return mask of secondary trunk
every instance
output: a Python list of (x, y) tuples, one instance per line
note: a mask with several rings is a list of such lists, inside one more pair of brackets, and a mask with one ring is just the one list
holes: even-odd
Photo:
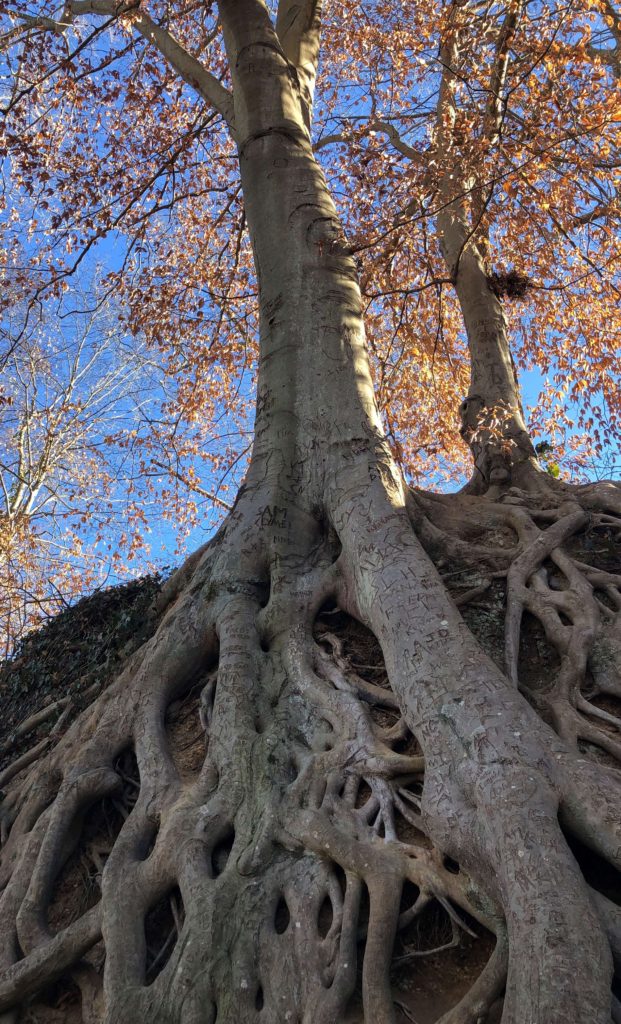
[(471, 239), (472, 230), (467, 224), (462, 199), (446, 205), (436, 219), (448, 271), (453, 277), (467, 335), (471, 366), (469, 391), (460, 409), (462, 425), (460, 431), (472, 450), (475, 472), (469, 489), (475, 493), (484, 493), (488, 487), (529, 486), (539, 471), (534, 447), (525, 426), (516, 373), (511, 356), (506, 320), (501, 301), (493, 292), (479, 248)]
[[(468, 488), (471, 493), (484, 493), (492, 486), (495, 494), (512, 484), (536, 490), (539, 469), (534, 448), (525, 426), (518, 384), (510, 350), (506, 319), (500, 299), (493, 291), (483, 255), (485, 197), (489, 184), (481, 181), (477, 170), (468, 166), (457, 144), (458, 135), (456, 93), (460, 83), (461, 35), (472, 31), (472, 25), (462, 24), (464, 5), (456, 2), (449, 7), (440, 58), (442, 73), (437, 105), (435, 161), (439, 168), (437, 230), (448, 273), (453, 280), (462, 313), (470, 358), (470, 388), (461, 406), (461, 434), (472, 449), (474, 474)], [(498, 136), (498, 117), (502, 110), (502, 96), (507, 55), (519, 8), (516, 4), (507, 15), (499, 36), (496, 66), (490, 82), (487, 115), (483, 117), (480, 144), (481, 160), (486, 148), (491, 151)]]

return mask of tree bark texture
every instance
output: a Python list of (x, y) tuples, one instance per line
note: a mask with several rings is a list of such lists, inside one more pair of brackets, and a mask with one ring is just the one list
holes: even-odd
[[(526, 429), (517, 378), (511, 355), (506, 318), (500, 298), (493, 291), (484, 252), (489, 248), (485, 220), (486, 194), (489, 188), (480, 178), (478, 168), (469, 167), (455, 146), (457, 110), (455, 94), (460, 82), (460, 65), (462, 58), (462, 36), (473, 30), (465, 17), (467, 4), (454, 2), (450, 7), (440, 54), (442, 73), (437, 106), (435, 160), (443, 170), (439, 180), (439, 200), (436, 226), (448, 273), (453, 281), (463, 319), (470, 357), (471, 375), (469, 391), (461, 407), (461, 433), (471, 448), (475, 470), (467, 490), (484, 494), (492, 487), (515, 485), (532, 488), (543, 487), (534, 447)], [(492, 152), (502, 124), (503, 94), (510, 40), (519, 18), (522, 5), (518, 1), (508, 12), (498, 38), (496, 60), (491, 78), (488, 105), (482, 128), (484, 146)]]
[[(254, 450), (246, 481), (220, 533), (173, 577), (162, 599), (165, 610), (157, 632), (55, 745), (10, 780), (2, 805), (0, 1022), (11, 1024), (42, 988), (70, 976), (81, 991), (81, 1018), (90, 1024), (221, 1024), (264, 1021), (270, 1024), (388, 1024), (417, 1016), (394, 995), (394, 970), (416, 965), (428, 949), (399, 948), (400, 938), (435, 905), (450, 931), (441, 948), (455, 947), (464, 933), (490, 936), (486, 962), (454, 1005), (424, 1018), (448, 1024), (609, 1024), (620, 1017), (610, 981), (621, 956), (621, 910), (585, 879), (566, 837), (617, 870), (621, 864), (618, 718), (591, 698), (621, 699), (616, 660), (621, 644), (621, 575), (579, 561), (569, 544), (586, 530), (620, 531), (621, 501), (615, 485), (573, 491), (551, 481), (544, 498), (508, 487), (491, 496), (442, 497), (409, 492), (389, 452), (373, 397), (355, 266), (308, 135), (309, 81), (287, 57), (264, 7), (255, 0), (221, 0), (220, 12), (233, 81), (239, 164), (260, 289), (261, 349)], [(62, 871), (84, 847), (89, 812), (111, 813), (107, 839), (88, 846), (97, 863), (97, 900), (73, 922), (54, 912)], [(505, 668), (485, 653), (459, 610), (498, 582), (506, 590)], [(558, 660), (534, 688), (520, 676), (520, 633), (525, 613), (537, 620)], [(199, 765), (188, 766), (172, 739), (170, 708), (181, 701), (194, 710), (207, 746)], [(453, 599), (439, 570), (453, 560), (479, 582)], [(354, 656), (345, 623), (381, 650), (381, 661), (366, 667)], [(465, 261), (459, 275), (476, 317), (482, 301)]]

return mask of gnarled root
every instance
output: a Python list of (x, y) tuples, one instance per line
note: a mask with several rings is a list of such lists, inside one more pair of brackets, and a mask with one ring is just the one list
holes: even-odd
[[(2, 920), (9, 923), (0, 940), (0, 1014), (69, 972), (80, 985), (84, 1020), (109, 1024), (270, 1020), (334, 1024), (355, 1007), (358, 988), (365, 1021), (394, 1022), (398, 1013), (417, 1017), (394, 990), (393, 971), (414, 970), (429, 956), (450, 955), (464, 933), (496, 935), (488, 963), (441, 1018), (442, 1024), (476, 1024), (506, 991), (502, 1024), (610, 1023), (612, 959), (619, 956), (617, 910), (586, 884), (558, 823), (612, 865), (618, 860), (617, 773), (587, 759), (578, 744), (585, 739), (615, 756), (615, 738), (593, 741), (590, 730), (614, 730), (617, 722), (580, 691), (596, 643), (617, 635), (619, 608), (615, 573), (585, 565), (566, 548), (588, 520), (576, 503), (541, 512), (522, 504), (496, 504), (485, 513), (490, 531), (514, 539), (495, 566), (491, 544), (486, 572), (508, 584), (506, 675), (481, 651), (416, 539), (396, 485), (374, 470), (363, 496), (352, 486), (327, 495), (328, 516), (301, 525), (248, 492), (216, 541), (181, 573), (161, 626), (131, 665), (33, 766), (18, 769), (8, 786), (0, 879)], [(519, 632), (524, 610), (537, 618), (559, 654), (560, 670), (537, 695), (520, 679)], [(88, 859), (98, 901), (69, 921), (58, 908), (59, 891), (79, 857)], [(205, 744), (205, 753), (188, 760), (172, 732), (170, 706), (179, 701), (194, 709), (191, 744)], [(435, 944), (411, 938), (434, 906), (443, 916), (445, 927)], [(110, 808), (104, 836), (89, 833), (96, 811)], [(463, 538), (452, 551), (462, 559), (469, 545)], [(103, 995), (97, 986), (104, 948)], [(597, 592), (608, 594), (605, 615)], [(464, 498), (468, 509), (484, 499)]]

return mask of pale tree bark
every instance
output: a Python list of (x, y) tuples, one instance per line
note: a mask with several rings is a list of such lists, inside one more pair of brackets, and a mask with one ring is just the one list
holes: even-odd
[[(582, 755), (578, 742), (594, 725), (576, 707), (595, 636), (608, 671), (620, 621), (619, 576), (581, 566), (562, 549), (589, 521), (576, 493), (562, 490), (546, 508), (467, 495), (451, 499), (409, 494), (384, 437), (373, 395), (356, 269), (307, 131), (309, 65), (300, 76), (260, 0), (220, 0), (220, 15), (231, 74), (240, 171), (259, 284), (261, 349), (254, 450), (246, 481), (220, 533), (173, 577), (162, 596), (163, 618), (154, 638), (133, 656), (124, 672), (70, 728), (55, 749), (14, 779), (2, 807), (3, 830), (0, 1010), (10, 1014), (45, 982), (71, 972), (82, 990), (82, 1018), (107, 1024), (273, 1022), (394, 1024), (400, 1012), (390, 980), (396, 937), (434, 901), (445, 910), (456, 935), (468, 920), (495, 936), (490, 960), (460, 1001), (440, 1017), (443, 1024), (490, 1022), (504, 992), (502, 1024), (610, 1024), (612, 957), (619, 955), (618, 907), (588, 886), (565, 840), (560, 823), (611, 865), (621, 867), (618, 772)], [(48, 911), (62, 866), (80, 839), (84, 810), (108, 797), (126, 809), (105, 857), (98, 907), (54, 934)], [(507, 579), (507, 673), (482, 652), (422, 544)], [(562, 661), (558, 676), (528, 701), (513, 659), (524, 608), (541, 620)], [(170, 736), (170, 705), (196, 692), (207, 749), (200, 769), (188, 773)], [(369, 680), (329, 620), (334, 614), (375, 634), (387, 674)], [(173, 909), (169, 935), (159, 951), (148, 950), (149, 912), (163, 901)], [(588, 495), (602, 527), (620, 528), (618, 491), (612, 488)], [(100, 934), (105, 947), (103, 986), (93, 961), (80, 960)], [(620, 683), (592, 661), (601, 691), (612, 694)], [(478, 536), (512, 536), (507, 548), (470, 541), (476, 525)], [(555, 590), (545, 568), (551, 560), (566, 583)], [(605, 614), (599, 607), (594, 588), (609, 590)], [(351, 1016), (359, 966), (361, 1007)]]
[[(458, 86), (462, 48), (478, 22), (468, 11), (468, 5), (453, 3), (439, 59), (443, 69), (438, 101), (434, 158), (439, 169), (439, 210), (435, 221), (448, 272), (454, 283), (466, 330), (471, 367), (471, 380), (468, 394), (461, 407), (462, 435), (471, 447), (475, 469), (469, 490), (484, 492), (491, 486), (534, 486), (539, 471), (534, 448), (526, 429), (502, 301), (492, 290), (486, 258), (488, 247), (485, 220), (485, 206), (489, 183), (481, 182), (475, 169), (466, 167), (457, 150), (455, 93)], [(487, 107), (481, 131), (481, 159), (485, 150), (492, 151), (500, 136), (504, 111), (504, 92), (511, 43), (524, 5), (518, 0), (511, 4), (498, 33), (494, 63), (490, 74)]]

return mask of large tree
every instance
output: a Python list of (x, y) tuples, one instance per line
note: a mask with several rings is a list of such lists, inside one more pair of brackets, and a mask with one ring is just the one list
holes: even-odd
[[(8, 658), (19, 639), (38, 623), (68, 606), (71, 601), (110, 579), (110, 552), (120, 534), (131, 560), (132, 538), (140, 551), (143, 531), (142, 505), (133, 518), (136, 524), (133, 537), (131, 527), (132, 464), (127, 452), (126, 437), (138, 434), (142, 419), (158, 404), (151, 380), (156, 376), (145, 348), (119, 336), (118, 322), (110, 303), (98, 303), (94, 294), (71, 290), (53, 316), (48, 305), (43, 306), (44, 317), (31, 317), (31, 324), (7, 356), (2, 375), (3, 400), (0, 404), (0, 496), (0, 647)], [(19, 306), (13, 319), (21, 326)], [(122, 565), (119, 574), (127, 575), (127, 565)], [(121, 559), (116, 550), (113, 562)]]
[[(153, 6), (73, 0), (59, 14), (15, 13), (6, 44), (20, 51), (7, 112), (17, 184), (42, 203), (51, 261), (62, 247), (82, 253), (113, 228), (131, 234), (130, 251), (114, 274), (133, 310), (134, 324), (158, 343), (173, 333), (182, 404), (213, 384), (214, 359), (231, 370), (252, 330), (256, 301), (260, 336), (254, 441), (245, 480), (219, 532), (172, 577), (160, 595), (158, 631), (129, 659), (125, 670), (39, 759), (9, 765), (3, 773), (0, 1013), (12, 1023), (29, 997), (59, 979), (75, 979), (85, 1022), (377, 1022), (442, 1020), (442, 1024), (588, 1024), (621, 1020), (611, 978), (621, 958), (619, 777), (621, 579), (613, 544), (621, 525), (621, 492), (612, 482), (574, 488), (542, 471), (525, 428), (501, 298), (531, 277), (486, 266), (493, 243), (518, 251), (510, 227), (534, 225), (523, 255), (537, 265), (536, 233), (580, 253), (577, 288), (558, 284), (576, 316), (592, 273), (609, 327), (610, 195), (601, 181), (613, 166), (611, 86), (572, 16), (537, 5), (525, 36), (517, 37), (521, 7), (451, 5), (440, 15), (440, 75), (416, 54), (422, 14), (410, 25), (396, 4), (373, 4), (361, 31), (334, 23), (324, 73), (323, 124), (335, 119), (343, 60), (367, 61), (368, 84), (362, 73), (349, 83), (352, 108), (328, 145), (352, 146), (359, 170), (330, 172), (336, 193), (356, 184), (360, 219), (356, 242), (347, 237), (312, 142), (313, 105), (320, 49), (321, 5), (313, 0), (281, 0), (276, 13), (257, 0)], [(375, 233), (391, 240), (378, 259), (381, 295), (426, 293), (425, 280), (412, 287), (410, 220), (435, 222), (437, 251), (428, 254), (429, 291), (451, 284), (463, 313), (474, 372), (462, 428), (476, 459), (472, 485), (454, 496), (410, 489), (400, 466), (403, 430), (422, 409), (406, 392), (378, 412), (363, 316), (371, 271), (359, 255), (373, 243), (367, 165), (390, 158), (378, 135), (424, 169), (421, 197), (386, 211)], [(430, 148), (404, 129), (415, 108), (381, 119), (387, 92), (399, 97), (422, 67), (438, 93)], [(396, 306), (369, 308), (378, 388), (404, 368), (379, 346)], [(72, 868), (87, 852), (98, 867), (88, 908), (77, 917), (65, 906)], [(415, 311), (400, 305), (410, 378), (423, 372), (427, 309), (422, 309), (418, 352)], [(436, 990), (407, 998), (394, 986), (406, 972), (415, 986), (430, 945), (439, 962)], [(606, 393), (612, 367), (601, 329), (581, 373)], [(556, 102), (547, 77), (573, 61), (575, 112)], [(202, 757), (190, 756), (178, 709), (201, 720)], [(205, 334), (191, 288), (203, 281), (214, 349), (199, 346)], [(567, 171), (574, 153), (597, 125), (600, 151), (582, 153), (583, 180)], [(492, 168), (518, 199), (514, 223), (494, 196)], [(564, 321), (542, 323), (536, 306), (527, 325), (545, 349)], [(72, 268), (59, 260), (29, 301), (59, 287)], [(172, 227), (156, 215), (176, 204), (178, 186), (188, 202)], [(529, 188), (556, 220), (557, 234), (533, 214)], [(500, 151), (510, 94), (515, 97), (513, 135)], [(156, 238), (161, 262), (145, 271), (142, 258)], [(582, 250), (565, 217), (591, 232)], [(436, 206), (414, 218), (426, 189)], [(392, 182), (401, 195), (412, 187), (413, 174)], [(210, 130), (208, 157), (194, 143)], [(507, 85), (509, 51), (515, 59), (515, 82)], [(391, 43), (402, 58), (386, 70)], [(541, 177), (519, 176), (535, 160)], [(451, 959), (464, 934), (460, 970)], [(27, 301), (31, 266), (20, 281)], [(105, 118), (108, 143), (94, 130)], [(459, 97), (458, 81), (478, 103)]]

